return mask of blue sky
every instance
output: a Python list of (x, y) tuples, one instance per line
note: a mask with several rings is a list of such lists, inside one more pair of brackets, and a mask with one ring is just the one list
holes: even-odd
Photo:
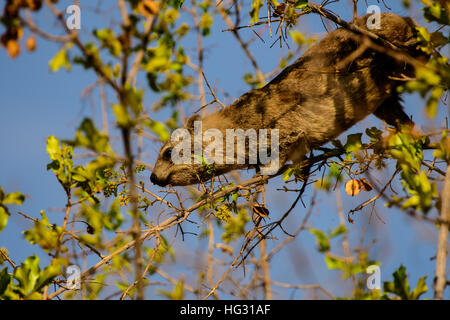
[[(60, 221), (62, 214), (50, 209), (64, 207), (65, 196), (52, 173), (46, 171), (46, 165), (49, 161), (45, 149), (46, 138), (51, 135), (61, 138), (71, 138), (83, 117), (89, 116), (99, 121), (99, 93), (94, 94), (94, 109), (89, 99), (81, 99), (81, 92), (96, 80), (93, 74), (75, 66), (71, 72), (61, 71), (54, 74), (49, 71), (48, 63), (61, 45), (38, 39), (37, 51), (31, 54), (24, 51), (16, 60), (9, 59), (4, 50), (0, 50), (0, 184), (6, 192), (20, 191), (28, 196), (23, 206), (12, 210), (19, 210), (37, 218), (40, 210), (45, 210), (52, 221)], [(383, 282), (392, 279), (391, 273), (402, 264), (406, 264), (411, 286), (415, 286), (418, 278), (427, 274), (429, 291), (425, 297), (431, 297), (435, 262), (429, 259), (434, 256), (437, 233), (432, 225), (417, 222), (397, 210), (384, 208), (380, 200), (376, 207), (385, 224), (373, 217), (369, 224), (370, 210), (364, 210), (355, 215), (353, 225), (346, 223), (352, 235), (349, 240), (352, 247), (358, 244), (361, 230), (366, 229), (364, 244), (368, 245), (374, 238), (378, 240), (370, 250), (371, 258), (380, 261)], [(274, 258), (271, 271), (274, 280), (297, 284), (319, 283), (337, 295), (349, 288), (350, 281), (339, 281), (339, 273), (326, 268), (322, 255), (317, 253), (314, 236), (305, 231)], [(211, 36), (205, 39), (206, 54), (205, 63), (205, 73), (210, 81), (236, 98), (249, 89), (241, 77), (247, 72), (251, 72), (252, 68), (231, 33), (220, 32), (227, 27), (221, 18), (216, 16)], [(0, 235), (0, 247), (7, 247), (14, 261), (21, 261), (35, 252), (45, 261), (49, 261), (48, 256), (40, 249), (31, 245), (24, 240), (21, 231), (32, 226), (20, 216), (13, 214), (6, 229)], [(174, 243), (178, 261), (169, 267), (169, 271), (176, 278), (197, 264), (195, 250), (204, 250), (207, 246), (206, 240), (197, 240), (193, 235), (188, 237), (183, 243), (179, 237)], [(324, 230), (334, 229), (339, 223), (334, 193), (318, 192), (318, 205), (309, 221), (312, 226)], [(275, 67), (281, 54), (286, 54), (286, 48), (280, 49), (278, 45), (268, 48), (272, 42), (266, 32), (263, 36), (267, 42), (254, 41), (250, 48), (263, 71), (268, 73)], [(294, 199), (293, 195), (277, 191), (283, 184), (281, 178), (271, 180), (268, 189), (268, 207), (273, 217), (277, 217), (286, 211)], [(424, 102), (415, 95), (404, 97), (406, 109), (423, 128), (438, 124), (448, 115), (448, 109), (441, 104), (436, 122), (427, 119), (423, 112)], [(105, 15), (100, 16), (86, 5), (92, 1), (82, 1), (82, 38), (86, 39), (91, 26), (109, 26), (110, 17)], [(310, 35), (323, 36), (325, 31), (317, 15), (301, 19), (296, 28)], [(374, 192), (354, 198), (347, 196), (341, 187), (343, 206), (346, 212), (373, 196)], [(286, 228), (293, 232), (300, 223), (307, 210), (299, 204), (287, 220)], [(417, 6), (410, 11), (401, 8), (400, 1), (388, 1), (394, 13), (411, 16), (424, 25)], [(48, 11), (42, 11), (36, 18), (36, 23), (53, 32), (59, 29)], [(309, 298), (308, 292), (287, 290), (274, 287), (276, 298)], [(351, 19), (349, 0), (330, 7), (347, 21)], [(371, 116), (347, 132), (362, 132), (366, 127), (374, 125), (381, 126), (382, 122)], [(143, 161), (153, 164), (159, 147), (148, 144)], [(137, 84), (146, 88), (145, 106), (149, 108), (154, 98), (146, 85), (145, 78), (140, 76)], [(393, 172), (393, 165), (376, 176), (383, 182)], [(183, 45), (195, 51), (195, 40), (188, 37)], [(254, 36), (250, 30), (244, 29), (240, 34), (246, 39)], [(169, 110), (157, 113), (156, 118), (163, 119), (169, 114)], [(114, 139), (113, 145), (117, 151), (123, 150), (118, 139)], [(198, 232), (197, 227), (185, 224), (186, 231)], [(341, 243), (333, 243), (338, 253), (342, 253)], [(307, 192), (303, 201), (308, 204), (312, 192)], [(185, 105), (186, 114), (198, 108)], [(364, 1), (360, 1), (360, 14), (364, 12)], [(277, 232), (275, 235), (284, 240), (285, 234)], [(104, 2), (103, 7), (113, 6), (113, 2)], [(236, 270), (238, 277), (243, 277), (242, 270)], [(109, 101), (114, 102), (114, 95), (108, 94)], [(269, 249), (278, 243), (269, 241)], [(143, 178), (148, 179), (150, 172), (146, 171)], [(397, 183), (396, 190), (401, 192), (401, 187)], [(377, 4), (376, 0), (368, 4)], [(153, 191), (160, 190), (152, 186)], [(96, 262), (94, 257), (89, 262)], [(450, 297), (447, 289), (446, 298)], [(217, 276), (222, 274), (218, 269)]]

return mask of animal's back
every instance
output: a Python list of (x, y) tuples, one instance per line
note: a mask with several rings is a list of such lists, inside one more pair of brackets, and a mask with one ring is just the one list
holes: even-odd
[[(338, 70), (337, 65), (357, 50), (361, 43), (361, 37), (345, 29), (341, 28), (330, 33), (319, 42), (310, 48), (307, 52), (264, 87), (260, 89), (253, 90), (245, 94), (222, 112), (225, 118), (231, 118), (236, 127), (247, 128), (279, 128), (281, 137), (299, 137), (312, 148), (331, 140), (374, 111), (387, 99), (396, 94), (395, 90), (396, 82), (388, 77), (405, 71), (405, 66), (395, 60), (373, 50), (368, 50)], [(415, 38), (414, 23), (411, 19), (384, 12), (381, 16), (381, 29), (370, 31), (399, 46), (408, 46), (415, 49)], [(367, 30), (366, 24), (367, 16), (357, 19), (356, 25)]]

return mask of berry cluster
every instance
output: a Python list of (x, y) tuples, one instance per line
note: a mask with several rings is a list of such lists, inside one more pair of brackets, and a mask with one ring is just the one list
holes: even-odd
[[(6, 0), (6, 3), (4, 7), (3, 14), (0, 21), (6, 28), (5, 32), (0, 37), (0, 44), (5, 47), (10, 58), (16, 58), (20, 53), (20, 46), (19, 41), (23, 36), (23, 28), (19, 16), (20, 10), (28, 9), (34, 11), (38, 11), (42, 6), (43, 0)], [(31, 35), (25, 42), (25, 46), (28, 51), (33, 51), (36, 46), (36, 39)], [(55, 3), (59, 0), (50, 0)]]

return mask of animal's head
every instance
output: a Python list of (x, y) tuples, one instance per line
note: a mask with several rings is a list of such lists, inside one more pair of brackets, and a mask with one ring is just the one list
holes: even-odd
[(428, 60), (429, 56), (419, 49), (420, 42), (418, 39), (418, 28), (420, 27), (411, 17), (404, 17), (391, 13), (382, 13), (379, 18), (379, 24), (370, 25), (376, 21), (373, 14), (368, 14), (358, 19), (357, 24), (358, 25), (363, 28), (392, 43), (401, 49), (407, 51), (409, 55), (424, 62)]
[(239, 128), (233, 128), (232, 122), (219, 111), (206, 117), (201, 121), (200, 116), (196, 115), (189, 118), (184, 127), (174, 131), (171, 136), (171, 140), (161, 148), (150, 179), (154, 183), (160, 186), (170, 185), (175, 186), (181, 186), (195, 184), (209, 180), (214, 176), (218, 176), (233, 170), (248, 168), (255, 164), (261, 170), (261, 174), (270, 175), (275, 173), (279, 168), (279, 139), (278, 130), (271, 130), (270, 135), (266, 135), (268, 130), (263, 130), (263, 136), (259, 136), (255, 129), (244, 130)]
[[(194, 156), (194, 123), (201, 120), (200, 115), (194, 115), (189, 118), (182, 129), (177, 131), (182, 133), (177, 138), (172, 135), (172, 139), (161, 148), (150, 178), (151, 182), (163, 187), (168, 185), (177, 186), (184, 186), (199, 183), (207, 180), (211, 178), (212, 174), (208, 167), (196, 160)], [(189, 143), (188, 148), (183, 148), (190, 150), (190, 154), (184, 154), (180, 143)], [(175, 152), (181, 157), (174, 160), (173, 156)], [(185, 136), (183, 138), (183, 132)]]

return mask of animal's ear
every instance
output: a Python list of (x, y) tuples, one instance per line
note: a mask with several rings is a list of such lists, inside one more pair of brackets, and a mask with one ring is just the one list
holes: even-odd
[(201, 121), (201, 116), (197, 114), (195, 114), (190, 117), (189, 117), (185, 123), (184, 127), (191, 132), (193, 132), (194, 128), (194, 122), (197, 121)]

